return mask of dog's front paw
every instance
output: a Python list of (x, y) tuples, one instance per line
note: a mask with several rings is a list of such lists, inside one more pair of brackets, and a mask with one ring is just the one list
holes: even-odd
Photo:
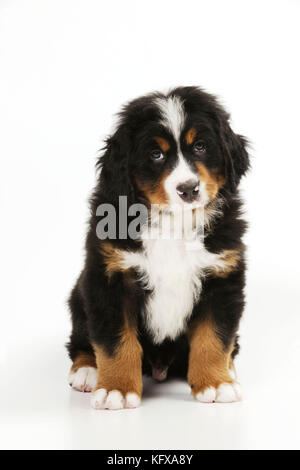
[(80, 367), (75, 371), (71, 371), (69, 375), (69, 384), (75, 389), (82, 392), (91, 392), (94, 387), (96, 386), (97, 382), (97, 372), (96, 368), (92, 367)]
[(213, 402), (222, 403), (230, 403), (240, 401), (242, 397), (241, 394), (241, 390), (240, 386), (236, 381), (231, 383), (222, 383), (216, 388), (211, 386), (204, 389), (198, 392), (193, 391), (194, 397), (199, 401), (205, 403), (215, 403)]
[(93, 391), (91, 398), (91, 404), (93, 408), (98, 409), (102, 409), (117, 410), (125, 408), (137, 408), (140, 404), (141, 400), (138, 394), (133, 392), (128, 392), (125, 394), (118, 390), (113, 390), (109, 391), (104, 388), (100, 388)]

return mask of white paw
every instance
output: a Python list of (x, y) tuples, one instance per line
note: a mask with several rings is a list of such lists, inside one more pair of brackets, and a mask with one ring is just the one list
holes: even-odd
[(201, 402), (208, 403), (218, 402), (219, 403), (229, 403), (233, 402), (240, 401), (242, 397), (241, 394), (241, 390), (240, 385), (236, 382), (232, 383), (224, 383), (220, 385), (217, 389), (213, 387), (208, 387), (204, 392), (196, 394), (196, 399)]
[(91, 406), (96, 409), (103, 409), (116, 410), (126, 408), (135, 408), (139, 406), (141, 401), (139, 396), (135, 393), (131, 392), (127, 393), (125, 399), (121, 392), (117, 390), (113, 390), (109, 392), (105, 389), (102, 388), (97, 390), (92, 393), (91, 400)]
[(140, 405), (141, 401), (140, 397), (135, 393), (131, 392), (126, 394), (125, 407), (128, 408), (136, 408)]
[(97, 386), (97, 372), (96, 368), (92, 367), (81, 367), (75, 372), (70, 371), (69, 378), (69, 382), (72, 387), (77, 390), (83, 392), (91, 392), (93, 388)]
[(204, 392), (201, 392), (196, 395), (196, 399), (201, 402), (206, 403), (210, 403), (215, 402), (216, 398), (216, 389), (213, 387), (207, 387)]

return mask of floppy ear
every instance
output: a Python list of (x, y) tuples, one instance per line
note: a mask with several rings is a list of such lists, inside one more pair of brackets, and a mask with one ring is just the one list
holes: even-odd
[(240, 181), (241, 177), (245, 175), (250, 166), (249, 157), (247, 150), (247, 140), (242, 136), (234, 133), (230, 127), (228, 121), (222, 125), (221, 131), (223, 147), (225, 154), (225, 162), (226, 178), (231, 192), (234, 193), (236, 190)]
[(133, 199), (134, 193), (134, 189), (131, 183), (129, 167), (130, 143), (130, 139), (128, 129), (126, 129), (125, 125), (121, 125), (113, 135), (107, 139), (106, 143), (105, 152), (98, 162), (100, 167), (102, 168), (101, 172), (100, 181), (101, 192), (112, 202), (117, 202), (119, 196), (127, 196), (130, 200)]

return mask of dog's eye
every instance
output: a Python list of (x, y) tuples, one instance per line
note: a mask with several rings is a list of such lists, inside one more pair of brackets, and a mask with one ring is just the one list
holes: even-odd
[(206, 149), (206, 146), (204, 142), (200, 140), (199, 140), (197, 141), (196, 141), (193, 147), (194, 152), (197, 154), (201, 154), (205, 153)]
[(160, 161), (164, 160), (165, 156), (164, 155), (161, 151), (162, 150), (156, 149), (151, 152), (150, 156), (153, 161)]

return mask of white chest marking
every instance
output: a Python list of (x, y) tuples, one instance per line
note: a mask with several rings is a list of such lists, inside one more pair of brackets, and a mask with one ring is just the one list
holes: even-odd
[(148, 279), (148, 287), (152, 289), (152, 293), (149, 297), (145, 307), (146, 323), (149, 330), (153, 336), (154, 342), (160, 343), (166, 338), (174, 339), (184, 330), (186, 322), (192, 312), (193, 306), (201, 292), (201, 276), (200, 269), (196, 266), (193, 251), (188, 251), (183, 240), (155, 240), (147, 242), (145, 249), (147, 260), (147, 264), (146, 275)]
[(154, 343), (161, 343), (165, 338), (174, 339), (185, 330), (186, 323), (192, 312), (194, 304), (200, 298), (204, 269), (211, 267), (222, 268), (224, 264), (220, 255), (208, 252), (201, 240), (196, 239), (188, 241), (183, 239), (160, 239), (143, 239), (144, 250), (140, 252), (129, 252), (123, 253), (123, 265), (127, 268), (134, 267), (139, 273), (144, 286), (152, 291), (148, 298), (144, 312), (147, 328), (152, 335)]

